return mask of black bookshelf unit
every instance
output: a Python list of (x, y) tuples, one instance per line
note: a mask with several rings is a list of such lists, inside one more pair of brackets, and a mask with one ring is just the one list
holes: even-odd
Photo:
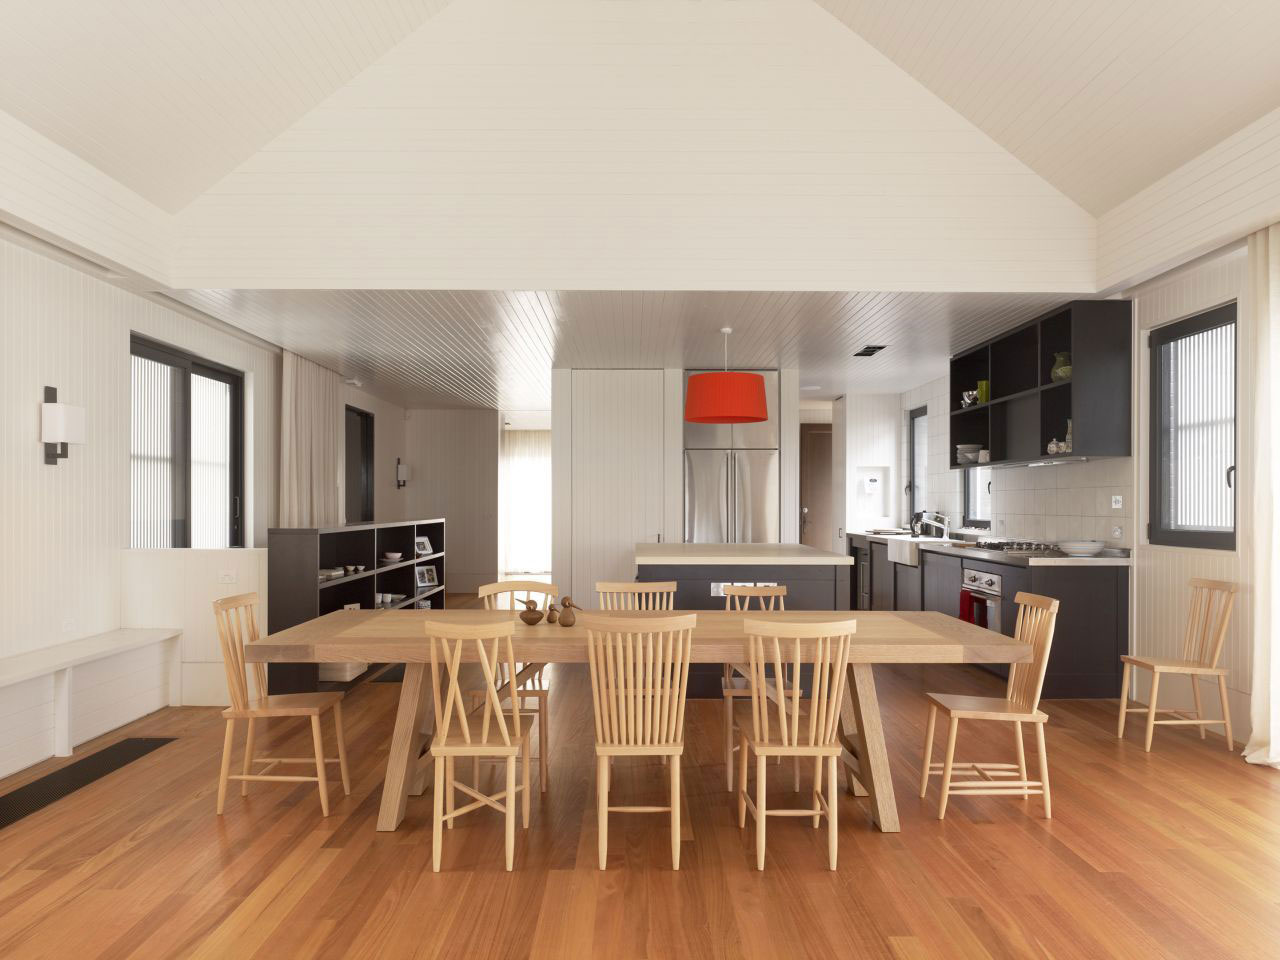
[[(990, 451), (990, 465), (1009, 465), (1131, 455), (1131, 357), (1132, 317), (1131, 302), (1126, 300), (1073, 301), (950, 359), (950, 429), (949, 462), (952, 469), (964, 469), (978, 464), (957, 462), (956, 444), (980, 444)], [(964, 408), (962, 392), (976, 389), (979, 380), (990, 381), (989, 400)], [(1070, 354), (1072, 370), (1069, 380), (1053, 381), (1051, 374), (1056, 353)], [(1072, 425), (1072, 452), (1051, 454), (1046, 451), (1051, 440), (1065, 441), (1068, 419)]]
[[(268, 633), (274, 633), (355, 604), (362, 609), (398, 609), (415, 607), (437, 609), (445, 608), (445, 519), (433, 519), (361, 524), (324, 528), (276, 528), (268, 530)], [(272, 694), (315, 691), (319, 685), (318, 664), (269, 664), (268, 692)], [(322, 578), (320, 571), (349, 565), (365, 567), (364, 571), (332, 578)], [(418, 587), (418, 569), (433, 568), (435, 585)], [(375, 602), (378, 595), (403, 594), (405, 599), (394, 602)], [(429, 550), (419, 553), (415, 546), (421, 537), (428, 541)], [(384, 560), (386, 553), (401, 553), (399, 560)]]

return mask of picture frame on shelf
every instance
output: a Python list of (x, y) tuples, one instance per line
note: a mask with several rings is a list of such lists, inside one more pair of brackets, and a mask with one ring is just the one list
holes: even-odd
[(422, 565), (415, 568), (415, 575), (416, 585), (419, 590), (431, 588), (439, 585), (438, 574), (435, 567), (431, 565)]
[(427, 556), (434, 552), (429, 538), (424, 536), (415, 537), (415, 552), (418, 557), (422, 557)]

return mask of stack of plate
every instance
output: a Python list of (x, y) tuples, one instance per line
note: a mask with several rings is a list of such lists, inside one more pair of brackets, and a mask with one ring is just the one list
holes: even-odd
[(1098, 540), (1066, 540), (1058, 543), (1058, 547), (1069, 557), (1090, 557), (1097, 556), (1105, 547), (1105, 542)]
[(981, 444), (956, 444), (956, 463), (976, 463), (978, 460), (979, 451), (983, 448)]

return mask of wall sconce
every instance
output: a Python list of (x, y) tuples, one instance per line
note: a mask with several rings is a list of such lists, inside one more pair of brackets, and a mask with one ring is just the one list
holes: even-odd
[(398, 489), (406, 486), (411, 477), (409, 465), (402, 463), (401, 458), (397, 458), (396, 463), (396, 485)]
[(44, 390), (44, 401), (41, 405), (41, 439), (45, 448), (45, 464), (56, 465), (59, 460), (68, 457), (69, 444), (83, 444), (85, 440), (85, 407), (57, 402), (57, 388), (46, 386)]

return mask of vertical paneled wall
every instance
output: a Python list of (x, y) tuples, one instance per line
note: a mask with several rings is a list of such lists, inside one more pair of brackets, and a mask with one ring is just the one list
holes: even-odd
[[(408, 507), (410, 497), (409, 488), (397, 488), (395, 466), (397, 457), (408, 462), (406, 435), (407, 411), (402, 407), (367, 393), (351, 385), (343, 384), (343, 403), (374, 415), (374, 520), (389, 521), (415, 519)], [(339, 482), (344, 488), (340, 490), (339, 499), (340, 509), (345, 512), (345, 470), (338, 470)]]
[[(137, 332), (245, 372), (248, 529), (254, 542), (265, 544), (265, 533), (275, 514), (279, 378), (279, 355), (103, 282), (15, 243), (0, 239), (0, 481), (5, 548), (0, 553), (0, 604), (6, 612), (0, 627), (0, 657), (114, 629), (121, 623), (122, 569), (119, 552), (129, 547), (130, 332)], [(45, 464), (39, 437), (39, 406), (44, 385), (58, 387), (60, 400), (86, 407), (86, 444), (72, 448), (69, 458), (52, 467)]]
[[(1135, 357), (1135, 405), (1139, 420), (1136, 451), (1136, 525), (1140, 531), (1135, 552), (1136, 584), (1134, 651), (1140, 654), (1179, 657), (1187, 613), (1187, 581), (1194, 576), (1241, 582), (1242, 586), (1220, 664), (1228, 668), (1236, 738), (1248, 738), (1252, 631), (1248, 577), (1251, 564), (1251, 537), (1239, 536), (1235, 551), (1191, 549), (1148, 544), (1145, 537), (1148, 481), (1149, 372), (1145, 332), (1234, 299), (1241, 301), (1237, 326), (1238, 383), (1237, 388), (1237, 531), (1247, 531), (1251, 520), (1250, 453), (1254, 388), (1250, 358), (1255, 333), (1250, 315), (1243, 303), (1248, 282), (1246, 249), (1237, 247), (1167, 274), (1126, 293), (1132, 298), (1140, 334)], [(1168, 697), (1171, 705), (1190, 705), (1189, 687), (1183, 682), (1162, 683), (1161, 703)], [(1136, 696), (1145, 701), (1150, 684), (1141, 676)]]
[(899, 498), (905, 475), (899, 472), (899, 451), (902, 416), (902, 403), (898, 395), (851, 395), (844, 398), (843, 437), (846, 453), (843, 493), (847, 518), (844, 522), (847, 529), (854, 530), (888, 526), (897, 522)]
[(901, 395), (900, 417), (901, 435), (899, 467), (901, 480), (896, 485), (902, 523), (910, 523), (910, 499), (902, 493), (910, 475), (909, 456), (910, 431), (908, 418), (910, 411), (923, 406), (928, 408), (927, 441), (927, 493), (924, 504), (916, 504), (916, 510), (937, 511), (952, 519), (953, 526), (958, 526), (963, 515), (963, 479), (960, 471), (950, 471), (949, 443), (949, 377), (943, 377), (917, 387)]

